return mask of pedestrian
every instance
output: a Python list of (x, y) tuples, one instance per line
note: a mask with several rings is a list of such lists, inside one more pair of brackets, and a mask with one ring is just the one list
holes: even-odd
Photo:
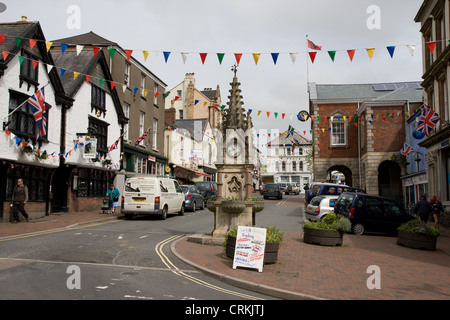
[(431, 207), (432, 205), (432, 210), (436, 228), (439, 229), (439, 222), (441, 213), (445, 212), (444, 211), (442, 204), (439, 199), (435, 194), (432, 199), (430, 201)]
[(307, 183), (305, 184), (303, 189), (305, 190), (305, 194), (309, 189), (309, 184)]
[(120, 194), (119, 190), (113, 185), (115, 184), (110, 184), (110, 186), (108, 190), (106, 195), (109, 196), (110, 206), (110, 214), (114, 214), (115, 212), (115, 208), (119, 207), (118, 206), (118, 205)]
[(432, 208), (430, 203), (426, 200), (426, 196), (424, 195), (423, 194), (420, 201), (416, 203), (414, 210), (414, 214), (419, 218), (426, 223), (428, 221), (430, 213), (432, 212)]
[(23, 184), (23, 179), (18, 179), (17, 184), (14, 188), (12, 198), (12, 206), (14, 219), (13, 223), (18, 223), (19, 221), (19, 211), (23, 216), (26, 220), (28, 223), (29, 219), (29, 216), (25, 209), (25, 205), (28, 201), (28, 190), (27, 186)]

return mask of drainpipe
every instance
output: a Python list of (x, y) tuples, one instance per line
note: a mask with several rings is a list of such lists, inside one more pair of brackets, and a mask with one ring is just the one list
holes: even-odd
[[(361, 125), (359, 117), (358, 118), (358, 157), (359, 175), (359, 188), (362, 188), (361, 179), (361, 149), (360, 151), (361, 146), (361, 142), (360, 135)], [(360, 104), (358, 101), (358, 111), (360, 107)]]

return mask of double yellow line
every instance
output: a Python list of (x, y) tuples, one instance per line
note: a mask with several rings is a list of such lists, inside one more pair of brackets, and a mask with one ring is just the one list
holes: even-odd
[(163, 249), (165, 245), (173, 241), (175, 241), (183, 237), (183, 235), (176, 235), (164, 240), (157, 244), (155, 248), (158, 255), (162, 261), (167, 267), (169, 269), (175, 274), (200, 285), (216, 291), (224, 293), (251, 300), (263, 300), (263, 299), (241, 293), (229, 290), (216, 286), (187, 274), (174, 265), (166, 255), (164, 254)]

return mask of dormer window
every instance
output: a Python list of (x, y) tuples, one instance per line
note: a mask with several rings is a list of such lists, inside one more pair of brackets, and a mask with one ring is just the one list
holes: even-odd
[(94, 85), (92, 85), (91, 96), (91, 110), (94, 111), (94, 109), (98, 117), (103, 111), (104, 115), (106, 112), (106, 92), (100, 88)]
[(35, 86), (35, 90), (36, 92), (39, 86), (38, 77), (38, 67), (33, 65), (33, 60), (38, 61), (39, 59), (31, 54), (30, 52), (23, 50), (21, 54), (22, 57), (24, 58), (22, 63), (20, 67), (20, 88), (24, 82), (28, 83), (28, 89), (26, 90), (29, 90), (31, 86)]

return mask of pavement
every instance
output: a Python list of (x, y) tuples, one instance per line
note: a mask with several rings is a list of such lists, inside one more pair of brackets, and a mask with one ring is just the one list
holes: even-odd
[[(371, 234), (360, 236), (345, 233), (343, 245), (339, 247), (327, 247), (303, 243), (302, 231), (285, 233), (284, 241), (280, 249), (277, 263), (265, 265), (263, 271), (242, 268), (232, 269), (232, 260), (226, 257), (223, 246), (204, 245), (190, 241), (187, 236), (172, 244), (172, 251), (178, 258), (196, 268), (227, 283), (250, 290), (286, 300), (312, 299), (339, 300), (450, 300), (450, 230), (441, 227), (441, 235), (438, 239), (436, 251), (419, 250), (403, 247), (396, 244), (396, 237), (377, 234)], [(120, 214), (106, 215), (95, 212), (54, 214), (43, 218), (15, 224), (5, 222), (0, 224), (0, 241), (21, 237), (30, 237), (43, 233), (60, 231), (121, 218)]]

